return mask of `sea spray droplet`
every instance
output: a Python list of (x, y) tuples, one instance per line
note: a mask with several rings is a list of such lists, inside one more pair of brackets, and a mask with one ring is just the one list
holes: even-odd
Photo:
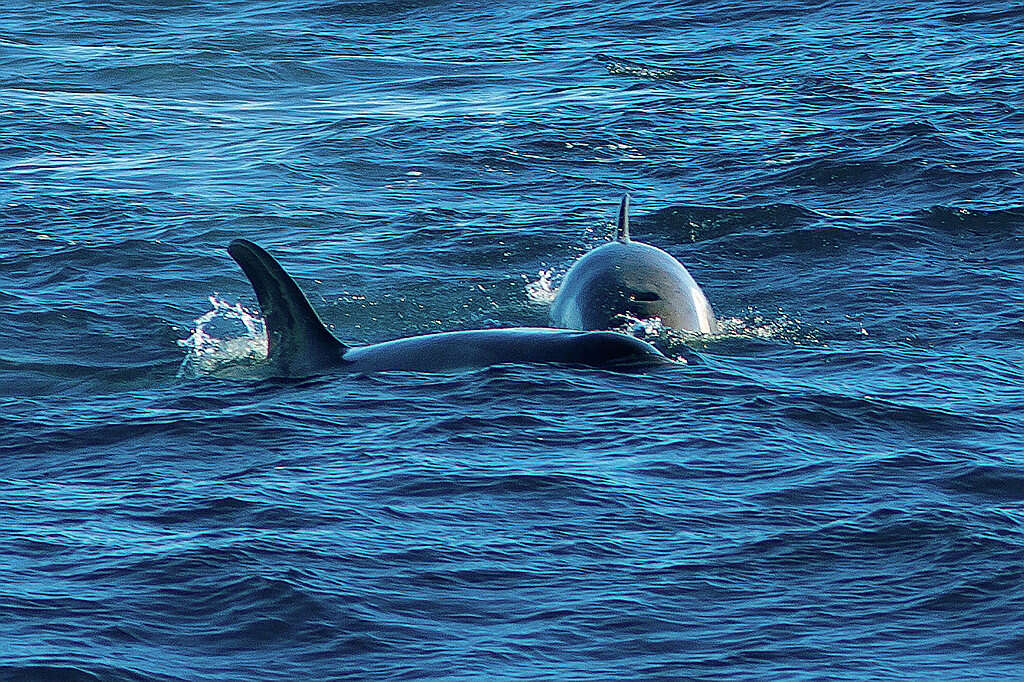
[(216, 294), (209, 297), (212, 309), (196, 319), (190, 335), (178, 341), (178, 345), (188, 349), (177, 374), (178, 378), (193, 378), (206, 375), (241, 375), (252, 374), (244, 370), (267, 359), (267, 341), (264, 323), (257, 313), (238, 303), (233, 304), (221, 299)]

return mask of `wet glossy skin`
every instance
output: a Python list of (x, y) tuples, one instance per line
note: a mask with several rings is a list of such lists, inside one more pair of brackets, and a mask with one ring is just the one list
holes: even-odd
[(555, 326), (583, 330), (608, 329), (617, 326), (627, 317), (646, 319), (657, 317), (666, 325), (676, 330), (711, 333), (718, 329), (714, 314), (703, 292), (683, 265), (667, 252), (647, 244), (630, 241), (616, 241), (598, 247), (581, 257), (567, 273), (552, 305), (551, 318)]

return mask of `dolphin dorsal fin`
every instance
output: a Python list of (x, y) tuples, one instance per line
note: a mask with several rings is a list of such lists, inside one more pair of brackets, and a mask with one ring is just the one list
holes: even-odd
[(330, 333), (295, 282), (272, 256), (259, 246), (247, 240), (237, 239), (229, 245), (228, 252), (241, 267), (253, 286), (265, 321), (268, 343), (268, 358), (278, 371), (288, 376), (306, 376), (327, 366), (344, 364), (343, 355), (347, 347)]
[(630, 196), (628, 193), (623, 195), (620, 205), (617, 227), (617, 240), (622, 243), (630, 243), (629, 226), (629, 210)]

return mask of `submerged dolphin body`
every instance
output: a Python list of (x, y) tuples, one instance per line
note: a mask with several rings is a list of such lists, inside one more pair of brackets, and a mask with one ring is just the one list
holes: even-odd
[(628, 317), (643, 319), (658, 317), (666, 325), (676, 330), (709, 333), (717, 332), (717, 323), (711, 307), (703, 292), (683, 265), (667, 252), (647, 244), (631, 241), (629, 235), (629, 195), (624, 195), (620, 207), (616, 240), (593, 249), (576, 261), (565, 276), (551, 308), (551, 319), (557, 327), (586, 330), (609, 329), (620, 324)]
[(234, 240), (227, 251), (241, 267), (253, 286), (265, 321), (268, 341), (268, 359), (277, 375), (302, 377), (332, 371), (344, 371), (364, 373), (392, 370), (426, 372), (440, 372), (483, 367), (506, 363), (553, 363), (611, 368), (629, 368), (666, 364), (671, 362), (652, 346), (634, 337), (613, 332), (585, 332), (554, 329), (517, 328), (459, 331), (416, 336), (360, 347), (350, 347), (332, 336), (295, 282), (272, 256), (256, 244), (245, 240)]

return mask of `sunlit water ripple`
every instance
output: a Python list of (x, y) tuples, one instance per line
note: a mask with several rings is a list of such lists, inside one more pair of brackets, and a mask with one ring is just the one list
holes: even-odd
[[(797, 3), (787, 8), (724, 2), (535, 3), (133, 0), (116, 4), (9, 2), (0, 16), (0, 529), (0, 676), (22, 679), (489, 678), (1017, 677), (1024, 662), (1024, 467), (1020, 456), (1024, 423), (1024, 78), (1020, 71), (1022, 9), (1009, 2)], [(430, 331), (547, 323), (546, 302), (573, 259), (609, 236), (619, 195), (633, 193), (634, 235), (684, 260), (725, 323), (715, 338), (657, 334), (654, 340), (687, 364), (643, 375), (512, 365), (446, 375), (391, 374), (286, 380), (255, 378), (263, 334), (249, 285), (223, 248), (236, 236), (260, 242), (281, 258), (340, 337), (359, 344)]]

